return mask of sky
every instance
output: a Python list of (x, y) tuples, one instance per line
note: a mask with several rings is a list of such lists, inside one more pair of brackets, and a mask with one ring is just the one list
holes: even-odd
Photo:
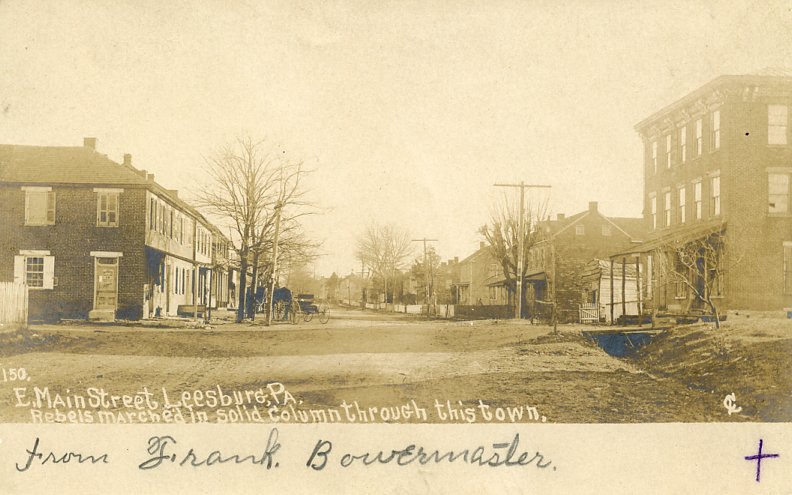
[(792, 67), (792, 3), (780, 1), (475, 1), (335, 2), (222, 1), (37, 2), (0, 0), (0, 144), (79, 146), (86, 135), (98, 138), (98, 150), (118, 162), (129, 152), (135, 166), (154, 173), (158, 182), (187, 196), (201, 186), (204, 158), (241, 136), (263, 139), (312, 171), (305, 184), (321, 211), (303, 222), (308, 235), (324, 243), (313, 270), (320, 276), (361, 269), (354, 255), (355, 239), (367, 225), (392, 223), (410, 232), (413, 238), (431, 237), (441, 258), (466, 257), (479, 246), (478, 228), (487, 221), (495, 202), (519, 193), (493, 187), (493, 183), (524, 182), (551, 185), (549, 192), (529, 191), (528, 203), (548, 202), (550, 212), (570, 215), (586, 209), (589, 201), (598, 201), (601, 212), (611, 216), (642, 216), (642, 143), (633, 126), (656, 111), (720, 75), (752, 73), (767, 67)]

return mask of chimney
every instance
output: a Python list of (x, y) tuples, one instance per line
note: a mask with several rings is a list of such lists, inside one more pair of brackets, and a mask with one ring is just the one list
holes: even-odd
[(484, 249), (485, 247), (485, 243), (484, 241), (480, 241), (480, 245), (479, 249)]
[(589, 204), (589, 211), (593, 213), (597, 213), (598, 209), (598, 202), (596, 201), (590, 201)]
[(95, 151), (96, 149), (97, 139), (94, 137), (84, 137), (83, 142), (83, 147), (88, 148)]
[(132, 155), (128, 153), (127, 153), (123, 155), (123, 164), (127, 166), (131, 166), (132, 162)]
[(565, 214), (561, 213), (558, 213), (557, 216), (557, 221), (563, 221), (565, 218)]
[(146, 180), (150, 182), (154, 182), (155, 177), (154, 174), (147, 174)]
[(146, 179), (147, 175), (147, 170), (143, 169), (144, 170), (136, 170), (135, 172), (140, 176), (145, 179)]
[(456, 256), (454, 258), (454, 263), (457, 264), (459, 263), (459, 258), (460, 257)]

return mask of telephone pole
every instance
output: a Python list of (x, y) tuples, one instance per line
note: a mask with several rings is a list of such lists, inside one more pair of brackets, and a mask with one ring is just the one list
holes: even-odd
[[(366, 307), (367, 294), (366, 293), (367, 289), (366, 278), (368, 272), (370, 275), (370, 270), (368, 271), (365, 270), (365, 263), (361, 261), (361, 269), (360, 273), (361, 279), (361, 306), (364, 310)], [(353, 272), (354, 274), (354, 269)]]
[(524, 253), (524, 238), (525, 234), (524, 211), (524, 197), (526, 188), (550, 188), (550, 185), (525, 184), (523, 180), (518, 184), (494, 184), (495, 187), (516, 187), (520, 189), (519, 236), (518, 241), (519, 245), (518, 260), (517, 279), (516, 283), (517, 287), (517, 296), (516, 313), (515, 318), (520, 319), (522, 315), (523, 281)]
[(427, 260), (427, 242), (436, 242), (439, 240), (435, 239), (421, 238), (423, 239), (414, 239), (410, 242), (423, 242), (424, 266), (425, 292), (425, 296), (427, 307), (427, 316), (429, 313), (429, 266)]
[[(269, 299), (268, 303), (269, 309), (267, 313), (267, 326), (272, 325), (272, 314), (274, 310), (274, 292), (278, 275), (278, 246), (280, 230), (281, 212), (283, 205), (280, 201), (274, 206), (276, 216), (272, 255), (272, 278), (270, 282), (269, 293), (268, 297)], [(254, 291), (255, 287), (251, 290)]]

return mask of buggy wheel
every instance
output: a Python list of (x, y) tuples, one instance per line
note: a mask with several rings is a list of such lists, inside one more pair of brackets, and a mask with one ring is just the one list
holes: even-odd
[(309, 322), (312, 320), (313, 314), (314, 313), (305, 313), (303, 318), (305, 322)]
[(319, 319), (320, 323), (325, 324), (329, 321), (329, 315), (328, 315), (326, 310), (324, 310), (319, 313)]

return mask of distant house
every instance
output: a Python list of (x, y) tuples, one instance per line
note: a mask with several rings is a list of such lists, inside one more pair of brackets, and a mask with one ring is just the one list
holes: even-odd
[(630, 218), (608, 217), (599, 212), (597, 202), (590, 202), (587, 210), (569, 217), (559, 214), (556, 220), (541, 222), (540, 227), (544, 232), (544, 239), (533, 246), (528, 255), (526, 279), (528, 310), (531, 315), (549, 318), (552, 306), (552, 282), (556, 282), (555, 295), (558, 307), (558, 317), (560, 322), (572, 322), (580, 320), (580, 305), (588, 302), (585, 291), (589, 284), (584, 278), (587, 265), (594, 259), (606, 259), (613, 253), (639, 243), (645, 233), (643, 218)]
[(453, 266), (455, 272), (452, 277), (454, 281), (451, 287), (452, 293), (452, 299), (455, 304), (466, 305), (507, 305), (511, 303), (507, 289), (502, 283), (503, 277), (502, 267), (498, 260), (493, 256), (489, 246), (484, 242), (480, 242), (479, 247), (476, 251), (464, 259), (449, 266)]
[(85, 138), (83, 147), (0, 145), (0, 214), (3, 220), (0, 236), (0, 281), (15, 281), (26, 284), (29, 290), (30, 320), (82, 319), (136, 319), (177, 314), (181, 308), (211, 305), (223, 307), (229, 302), (228, 240), (196, 210), (180, 199), (176, 191), (165, 189), (154, 181), (154, 176), (132, 166), (130, 154), (120, 164), (97, 152), (95, 138)]

